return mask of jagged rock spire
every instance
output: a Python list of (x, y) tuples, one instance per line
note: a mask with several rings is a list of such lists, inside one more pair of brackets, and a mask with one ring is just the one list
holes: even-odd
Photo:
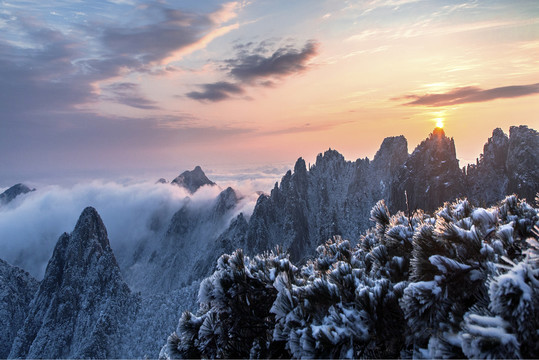
[(59, 239), (47, 267), (45, 275), (34, 298), (31, 303), (28, 315), (13, 344), (9, 358), (103, 358), (118, 357), (114, 344), (120, 336), (119, 331), (121, 324), (125, 323), (129, 313), (134, 314), (136, 303), (135, 298), (122, 278), (108, 239), (105, 227), (95, 208), (87, 207), (82, 213), (72, 234), (64, 233)]

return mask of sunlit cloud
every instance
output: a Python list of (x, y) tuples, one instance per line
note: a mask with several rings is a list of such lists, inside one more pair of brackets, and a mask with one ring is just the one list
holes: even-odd
[(343, 56), (343, 59), (345, 59), (356, 56), (364, 54), (372, 54), (385, 51), (389, 49), (389, 46), (380, 46), (375, 48), (369, 49), (365, 49), (354, 51)]
[(362, 10), (361, 15), (366, 15), (378, 9), (385, 8), (391, 8), (395, 9), (405, 5), (412, 4), (421, 1), (425, 0), (371, 0), (369, 1), (359, 2), (348, 6), (344, 9), (358, 9)]
[(225, 23), (234, 18), (237, 17), (237, 11), (241, 6), (240, 2), (229, 2), (222, 5), (220, 9), (210, 14), (209, 16), (212, 21), (217, 24)]
[(199, 40), (191, 44), (172, 53), (161, 61), (159, 62), (162, 64), (168, 64), (175, 61), (181, 60), (183, 57), (196, 51), (204, 48), (215, 39), (224, 35), (231, 31), (239, 28), (239, 24), (237, 23), (217, 28), (208, 34), (204, 36)]

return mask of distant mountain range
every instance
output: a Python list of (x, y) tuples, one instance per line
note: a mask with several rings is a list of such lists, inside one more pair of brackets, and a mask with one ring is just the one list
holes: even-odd
[[(252, 214), (236, 213), (241, 197), (233, 188), (224, 189), (207, 207), (194, 206), (188, 201), (174, 214), (163, 237), (142, 241), (129, 253), (113, 254), (103, 222), (94, 208), (84, 209), (72, 233), (60, 236), (41, 283), (22, 270), (0, 261), (0, 319), (8, 330), (1, 335), (0, 357), (50, 358), (113, 357), (156, 357), (168, 334), (173, 330), (182, 311), (194, 307), (199, 281), (212, 272), (220, 255), (242, 247), (247, 254), (256, 254), (279, 246), (289, 251), (294, 262), (301, 263), (312, 256), (316, 247), (335, 235), (355, 241), (371, 225), (370, 212), (378, 200), (384, 199), (392, 213), (400, 210), (411, 213), (418, 209), (433, 212), (446, 201), (465, 196), (478, 205), (487, 206), (499, 201), (507, 194), (514, 193), (532, 203), (539, 188), (539, 137), (536, 131), (525, 126), (511, 127), (509, 137), (499, 129), (495, 129), (476, 164), (460, 168), (456, 155), (454, 141), (437, 128), (409, 155), (404, 136), (386, 138), (373, 159), (346, 161), (340, 153), (331, 149), (318, 156), (314, 165), (308, 168), (302, 158), (298, 159), (292, 171), (288, 171), (270, 193), (260, 195)], [(186, 171), (165, 186), (183, 186), (193, 195), (201, 186), (216, 186), (198, 166), (192, 171)], [(3, 205), (31, 189), (19, 184), (0, 195)]]

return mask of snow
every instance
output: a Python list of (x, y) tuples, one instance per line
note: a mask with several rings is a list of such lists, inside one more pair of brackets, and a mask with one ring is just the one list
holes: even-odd
[(469, 265), (463, 264), (456, 261), (440, 255), (434, 255), (429, 257), (430, 263), (437, 267), (438, 270), (445, 274), (453, 272), (457, 270), (460, 271), (466, 271), (472, 268)]

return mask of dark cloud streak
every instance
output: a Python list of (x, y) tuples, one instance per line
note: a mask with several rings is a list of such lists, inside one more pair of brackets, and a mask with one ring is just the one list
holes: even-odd
[(484, 90), (478, 87), (462, 87), (453, 89), (445, 93), (418, 95), (406, 95), (402, 97), (391, 99), (394, 100), (414, 100), (403, 104), (406, 106), (426, 106), (437, 107), (455, 105), (468, 103), (483, 102), (506, 98), (513, 98), (531, 95), (535, 94), (539, 94), (539, 83), (534, 84), (506, 86), (489, 89)]
[(297, 49), (292, 46), (281, 47), (272, 52), (268, 49), (275, 43), (271, 40), (267, 40), (257, 44), (252, 42), (234, 45), (237, 53), (235, 58), (226, 60), (222, 69), (229, 76), (236, 79), (239, 83), (233, 83), (224, 81), (213, 83), (201, 84), (202, 91), (187, 92), (186, 96), (192, 99), (205, 102), (216, 102), (230, 99), (233, 95), (244, 94), (246, 86), (272, 87), (276, 85), (276, 80), (306, 71), (310, 59), (318, 54), (318, 43), (312, 40), (307, 42), (301, 50)]
[(288, 47), (279, 48), (274, 53), (267, 57), (260, 54), (241, 54), (238, 58), (227, 60), (228, 67), (230, 75), (244, 82), (250, 82), (259, 79), (264, 79), (275, 76), (275, 78), (302, 72), (307, 69), (307, 62), (318, 53), (318, 43), (309, 40), (301, 50)]
[(203, 101), (208, 101), (215, 102), (224, 100), (229, 98), (233, 95), (244, 94), (244, 89), (240, 85), (228, 82), (223, 81), (219, 82), (206, 84), (201, 85), (203, 89), (201, 92), (195, 91), (187, 93), (186, 96), (192, 99)]

